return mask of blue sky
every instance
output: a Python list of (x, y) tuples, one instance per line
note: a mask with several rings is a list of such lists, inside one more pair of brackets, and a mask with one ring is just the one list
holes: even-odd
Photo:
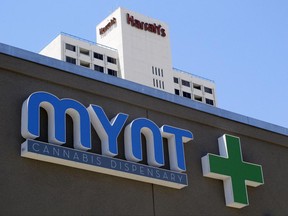
[(62, 31), (90, 40), (95, 41), (96, 35), (95, 31), (96, 25), (113, 11), (120, 6), (166, 22), (169, 26), (172, 51), (173, 66), (180, 69), (214, 80), (217, 88), (218, 107), (227, 110), (288, 128), (288, 0), (182, 0), (178, 1), (172, 0), (81, 0), (51, 0), (47, 1), (25, 0), (2, 0), (0, 10), (0, 42), (28, 50), (34, 52), (38, 52)]

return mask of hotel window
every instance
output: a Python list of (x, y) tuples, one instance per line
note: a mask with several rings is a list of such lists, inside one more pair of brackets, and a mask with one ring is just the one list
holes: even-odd
[(90, 68), (90, 63), (89, 62), (81, 61), (80, 60), (80, 65), (84, 67)]
[(165, 89), (164, 85), (164, 81), (162, 81), (162, 88)]
[(98, 65), (94, 65), (94, 70), (102, 73), (104, 72), (104, 68), (103, 67)]
[(89, 56), (90, 55), (90, 51), (86, 49), (82, 48), (80, 48), (79, 51), (81, 54)]
[(98, 53), (94, 52), (94, 58), (101, 60), (103, 60), (103, 55)]
[(213, 106), (214, 104), (213, 100), (205, 98), (207, 99), (205, 99), (207, 105), (208, 104)]
[(174, 83), (178, 83), (177, 84), (179, 83), (179, 78), (174, 77)]
[(204, 91), (207, 93), (212, 94), (212, 89), (207, 87), (204, 87)]
[(117, 71), (110, 69), (108, 69), (108, 74), (114, 76), (118, 77), (117, 76)]
[(195, 89), (201, 90), (201, 85), (197, 84), (194, 83), (193, 86), (194, 90)]
[(187, 92), (183, 91), (183, 97), (190, 98), (191, 100), (191, 94)]
[(202, 97), (200, 96), (195, 95), (194, 98), (197, 102), (198, 101), (202, 102)]
[(71, 64), (76, 64), (76, 60), (77, 59), (66, 56), (66, 62), (73, 63)]
[(116, 64), (116, 59), (111, 57), (107, 56), (107, 60), (109, 63)]
[(178, 89), (174, 89), (174, 91), (176, 95), (180, 95), (180, 91)]
[(182, 85), (185, 86), (190, 87), (190, 82), (185, 80), (182, 80)]
[(164, 75), (163, 69), (162, 69), (152, 66), (152, 74), (158, 76), (163, 77)]
[(65, 49), (75, 52), (76, 51), (76, 47), (74, 45), (68, 44), (66, 43), (65, 47), (67, 48)]

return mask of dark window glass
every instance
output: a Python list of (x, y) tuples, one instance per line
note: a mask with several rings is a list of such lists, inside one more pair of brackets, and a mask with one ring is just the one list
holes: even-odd
[(179, 79), (175, 77), (174, 78), (174, 83), (179, 83)]
[(174, 89), (176, 95), (180, 95), (180, 91), (178, 89)]
[(104, 72), (104, 68), (103, 67), (98, 65), (94, 65), (94, 70), (102, 73)]
[(187, 80), (182, 80), (182, 85), (185, 86), (190, 87), (190, 82), (186, 81)]
[(107, 56), (107, 61), (110, 63), (116, 64), (116, 59), (111, 57)]
[(207, 87), (204, 87), (204, 91), (207, 93), (213, 94), (212, 93), (212, 89)]
[(73, 63), (71, 64), (76, 64), (76, 60), (77, 59), (66, 56), (66, 62)]
[(214, 105), (214, 101), (210, 99), (206, 99), (208, 98), (204, 99), (206, 100), (206, 104), (212, 105), (213, 106)]
[(101, 60), (103, 60), (103, 55), (98, 53), (94, 52), (94, 58)]
[(183, 97), (190, 98), (191, 100), (191, 94), (187, 92), (184, 92), (183, 90)]
[(114, 76), (118, 77), (117, 76), (117, 71), (110, 69), (108, 69), (108, 74)]
[(70, 44), (66, 44), (66, 49), (74, 52), (76, 51), (76, 47), (75, 46)]

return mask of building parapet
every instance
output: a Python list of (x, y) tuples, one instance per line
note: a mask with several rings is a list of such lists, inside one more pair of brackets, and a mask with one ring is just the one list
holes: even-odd
[(173, 67), (173, 71), (174, 70), (181, 73), (188, 74), (188, 75), (193, 76), (198, 78), (203, 79), (210, 82), (215, 83), (214, 81), (201, 76), (197, 75), (191, 73), (177, 68)]
[(60, 34), (74, 39), (88, 43), (91, 45), (94, 45), (105, 48), (106, 49), (107, 49), (118, 52), (118, 50), (114, 48), (112, 48), (108, 46), (103, 45), (89, 40), (81, 38), (77, 36), (63, 32), (60, 33)]

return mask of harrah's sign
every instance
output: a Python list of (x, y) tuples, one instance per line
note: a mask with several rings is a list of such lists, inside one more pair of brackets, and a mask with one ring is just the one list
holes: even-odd
[(126, 15), (127, 20), (127, 24), (128, 24), (141, 30), (148, 31), (155, 34), (160, 35), (163, 37), (167, 36), (166, 35), (165, 29), (159, 24), (158, 25), (154, 23), (149, 23), (141, 21), (140, 21), (136, 19), (128, 13)]
[[(67, 98), (61, 99), (50, 93), (44, 92), (34, 92), (24, 102), (22, 106), (21, 133), (26, 140), (21, 147), (21, 156), (44, 161), (107, 174), (179, 189), (188, 185), (187, 175), (184, 173), (186, 169), (183, 144), (193, 139), (192, 133), (187, 130), (165, 125), (159, 128), (154, 122), (146, 118), (138, 118), (127, 124), (128, 114), (122, 113), (117, 114), (112, 120), (108, 119), (104, 111), (100, 106), (91, 104), (87, 108), (79, 102), (75, 100)], [(36, 140), (40, 135), (40, 110), (41, 106), (47, 112), (48, 118), (48, 143)], [(66, 143), (66, 115), (72, 116), (73, 124), (73, 131), (74, 139), (73, 148), (60, 146)], [(101, 140), (101, 148), (102, 154), (91, 153), (87, 151), (92, 149), (91, 136), (91, 130), (92, 126)], [(126, 160), (114, 158), (118, 153), (118, 137), (122, 130), (124, 130), (124, 140), (125, 156)], [(158, 168), (165, 165), (163, 145), (163, 138), (167, 138), (168, 144), (170, 170)], [(148, 165), (137, 163), (143, 160), (142, 143), (141, 135), (145, 136), (146, 141), (147, 155), (147, 161)]]
[(99, 29), (100, 36), (101, 35), (102, 35), (106, 33), (113, 25), (117, 23), (117, 21), (115, 17), (113, 17), (105, 27)]

